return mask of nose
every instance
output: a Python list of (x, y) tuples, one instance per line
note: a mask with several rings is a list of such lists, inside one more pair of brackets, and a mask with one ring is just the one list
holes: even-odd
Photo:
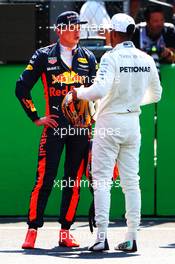
[(79, 31), (75, 31), (75, 36), (78, 37), (80, 36), (80, 31), (78, 30)]

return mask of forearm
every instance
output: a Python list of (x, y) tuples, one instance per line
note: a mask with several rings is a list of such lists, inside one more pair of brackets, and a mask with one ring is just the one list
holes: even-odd
[(24, 84), (21, 80), (18, 80), (16, 84), (16, 88), (15, 92), (16, 96), (20, 102), (24, 110), (28, 116), (32, 121), (35, 121), (39, 119), (39, 117), (35, 107), (32, 101), (32, 97), (31, 96), (30, 91)]
[(95, 83), (89, 87), (83, 88), (85, 87), (75, 88), (75, 89), (77, 92), (77, 98), (80, 99), (85, 100), (89, 100), (90, 102), (90, 100), (94, 101), (99, 99), (103, 97), (105, 94), (104, 87), (103, 87), (96, 83)]
[(147, 90), (142, 100), (141, 104), (142, 106), (145, 105), (153, 103), (156, 103), (161, 99), (162, 89), (161, 85), (157, 85), (157, 86), (152, 87)]
[(101, 60), (100, 66), (93, 84), (87, 88), (82, 88), (82, 87), (74, 89), (77, 91), (77, 98), (79, 99), (90, 100), (94, 101), (100, 99), (106, 95), (110, 90), (114, 81), (115, 73), (115, 66), (113, 61), (109, 55), (104, 54)]
[(156, 67), (155, 63), (151, 58), (151, 70), (149, 80), (150, 80), (148, 89), (147, 89), (143, 98), (142, 101), (141, 105), (151, 104), (152, 103), (156, 103), (161, 99), (162, 89), (162, 88), (159, 77)]

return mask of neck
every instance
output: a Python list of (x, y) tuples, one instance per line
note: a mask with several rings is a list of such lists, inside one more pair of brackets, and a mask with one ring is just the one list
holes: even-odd
[(71, 50), (76, 47), (76, 44), (68, 43), (62, 40), (60, 40), (60, 44), (66, 48)]

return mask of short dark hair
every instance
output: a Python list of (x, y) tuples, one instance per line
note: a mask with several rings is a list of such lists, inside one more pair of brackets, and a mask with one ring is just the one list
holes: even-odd
[(161, 6), (153, 5), (152, 6), (148, 6), (144, 12), (144, 16), (146, 21), (149, 21), (150, 17), (152, 13), (157, 13), (155, 12), (162, 13), (164, 16), (164, 12)]
[(126, 33), (122, 32), (117, 32), (121, 37), (127, 40), (131, 40), (135, 30), (135, 25), (134, 24), (130, 24), (129, 26), (128, 24), (127, 31)]

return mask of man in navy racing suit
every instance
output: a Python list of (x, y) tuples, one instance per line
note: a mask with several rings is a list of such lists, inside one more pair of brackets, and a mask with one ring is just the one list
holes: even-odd
[[(63, 190), (59, 222), (61, 223), (61, 229), (59, 235), (59, 245), (69, 247), (75, 247), (80, 246), (69, 232), (69, 230), (74, 220), (79, 197), (80, 182), (88, 154), (89, 138), (89, 134), (87, 129), (83, 132), (72, 127), (64, 116), (61, 108), (62, 100), (69, 91), (82, 85), (88, 86), (92, 84), (93, 79), (96, 73), (96, 61), (94, 55), (86, 49), (78, 46), (78, 42), (80, 37), (80, 25), (86, 21), (80, 21), (79, 16), (76, 12), (68, 11), (59, 15), (57, 19), (57, 26), (56, 31), (59, 38), (58, 42), (50, 46), (38, 49), (32, 57), (28, 65), (17, 82), (16, 87), (16, 95), (29, 118), (38, 126), (44, 126), (39, 147), (37, 172), (36, 177), (36, 182), (31, 194), (28, 216), (28, 229), (25, 241), (21, 248), (27, 249), (34, 248), (37, 232), (37, 228), (43, 226), (43, 217), (45, 208), (56, 177), (60, 159), (64, 145), (66, 151), (65, 155), (64, 176), (63, 180), (67, 183)], [(31, 97), (31, 89), (40, 77), (42, 78), (46, 104), (46, 113), (44, 117), (39, 117)], [(69, 184), (70, 180), (74, 180), (74, 186)]]

